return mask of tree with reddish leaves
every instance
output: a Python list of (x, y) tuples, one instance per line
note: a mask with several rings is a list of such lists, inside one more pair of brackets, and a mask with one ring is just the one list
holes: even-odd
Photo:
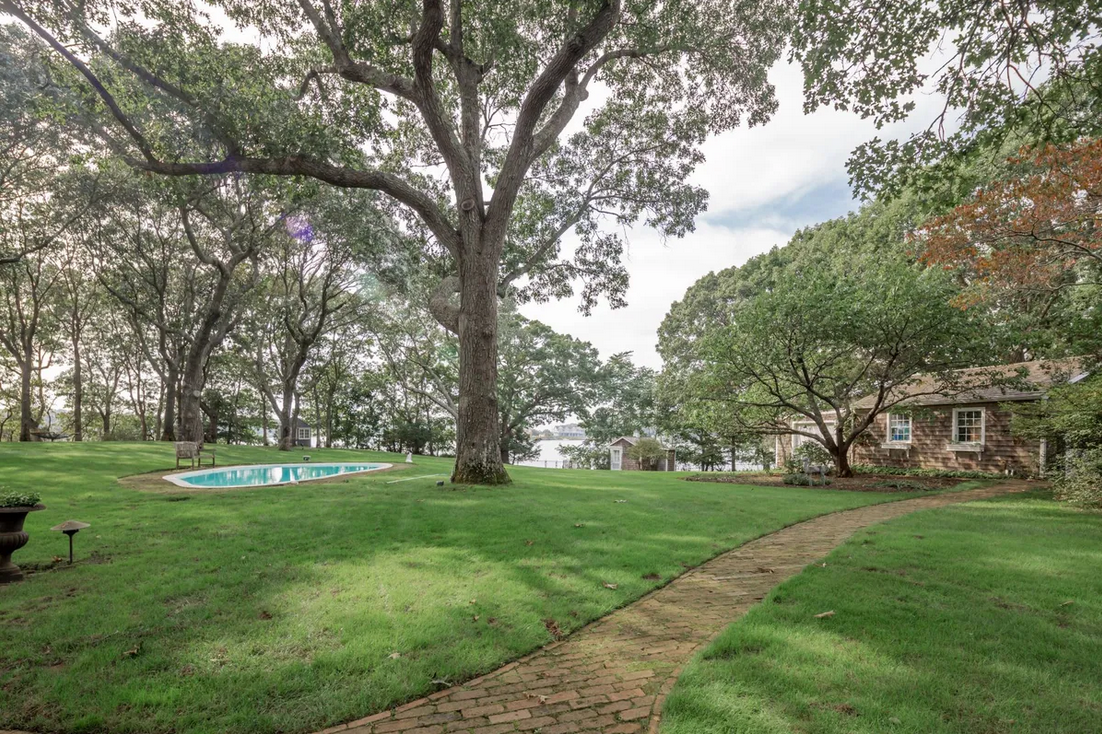
[(1010, 174), (981, 188), (967, 201), (943, 215), (934, 217), (916, 234), (925, 262), (961, 270), (969, 285), (958, 301), (965, 306), (1012, 292), (1020, 295), (1056, 293), (1072, 286), (1102, 285), (1102, 140), (1092, 139), (1065, 146), (1047, 145), (1023, 149), (1008, 161)]

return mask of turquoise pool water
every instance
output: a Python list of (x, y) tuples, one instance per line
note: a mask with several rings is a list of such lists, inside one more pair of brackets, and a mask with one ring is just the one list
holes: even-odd
[(300, 463), (296, 464), (273, 464), (205, 469), (164, 476), (166, 480), (182, 487), (203, 488), (233, 488), (267, 486), (298, 483), (341, 475), (369, 472), (389, 468), (391, 464), (377, 463)]

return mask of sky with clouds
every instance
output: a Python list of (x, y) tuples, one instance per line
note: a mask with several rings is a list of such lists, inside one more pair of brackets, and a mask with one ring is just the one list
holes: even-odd
[(706, 161), (696, 172), (692, 181), (710, 191), (709, 210), (697, 220), (696, 231), (683, 238), (663, 240), (653, 229), (638, 227), (630, 232), (626, 261), (631, 280), (626, 307), (614, 311), (604, 302), (588, 317), (578, 312), (578, 298), (543, 304), (527, 304), (520, 309), (524, 315), (547, 323), (555, 329), (593, 343), (605, 358), (617, 352), (632, 351), (635, 363), (657, 369), (662, 365), (656, 350), (657, 329), (672, 303), (680, 299), (691, 284), (707, 273), (742, 264), (751, 257), (787, 242), (796, 229), (846, 214), (860, 205), (851, 195), (845, 163), (855, 146), (874, 137), (905, 137), (910, 131), (925, 127), (934, 116), (941, 100), (924, 94), (915, 98), (916, 110), (906, 122), (879, 131), (869, 122), (849, 113), (824, 108), (805, 116), (802, 106), (802, 74), (799, 68), (782, 61), (770, 72), (779, 102), (779, 110), (768, 124), (753, 128), (742, 127), (709, 139), (704, 146)]

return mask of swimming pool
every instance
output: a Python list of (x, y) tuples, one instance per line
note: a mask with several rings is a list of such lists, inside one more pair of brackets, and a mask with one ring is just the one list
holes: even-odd
[(192, 488), (236, 488), (270, 486), (292, 484), (343, 475), (369, 472), (390, 468), (391, 464), (381, 463), (299, 463), (295, 464), (273, 464), (204, 469), (168, 475), (163, 478), (181, 487)]

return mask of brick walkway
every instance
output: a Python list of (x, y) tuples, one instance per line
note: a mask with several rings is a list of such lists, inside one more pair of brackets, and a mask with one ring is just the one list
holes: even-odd
[(628, 606), (555, 643), (483, 677), (379, 714), (326, 730), (319, 734), (436, 734), (460, 732), (475, 734), (505, 734), (509, 732), (633, 734), (648, 729), (656, 733), (661, 705), (681, 669), (694, 653), (778, 584), (825, 555), (859, 529), (915, 511), (994, 496), (1028, 487), (1024, 482), (1009, 481), (989, 488), (910, 499), (844, 511), (803, 522), (747, 543), (708, 562)]

